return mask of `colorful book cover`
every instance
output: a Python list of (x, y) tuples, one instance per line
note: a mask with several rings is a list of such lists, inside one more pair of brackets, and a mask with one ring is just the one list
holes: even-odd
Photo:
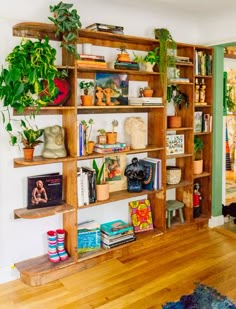
[(194, 112), (194, 132), (202, 132), (202, 127), (203, 123), (202, 122), (203, 112), (201, 111), (196, 111), (198, 112)]
[(168, 134), (166, 137), (166, 154), (169, 155), (179, 154), (183, 154), (185, 150), (184, 147), (184, 134), (174, 135), (176, 134)]
[(50, 173), (52, 174), (47, 174), (27, 177), (28, 185), (28, 199), (27, 197), (28, 203), (27, 208), (30, 209), (46, 207), (50, 206), (54, 206), (62, 204), (62, 176), (58, 173)]
[(148, 199), (144, 199), (142, 200), (141, 200), (129, 202), (129, 204), (131, 219), (134, 228), (134, 232), (137, 233), (153, 229), (153, 225), (151, 209), (150, 202)]
[(122, 220), (119, 219), (114, 221), (108, 222), (101, 224), (101, 231), (102, 231), (108, 235), (114, 235), (121, 234), (127, 231), (132, 230), (133, 230), (133, 226), (127, 223)]
[(140, 159), (139, 162), (143, 165), (144, 169), (144, 177), (142, 185), (142, 188), (145, 190), (153, 191), (154, 189), (155, 178), (155, 174), (156, 164), (153, 162), (147, 161), (143, 159)]

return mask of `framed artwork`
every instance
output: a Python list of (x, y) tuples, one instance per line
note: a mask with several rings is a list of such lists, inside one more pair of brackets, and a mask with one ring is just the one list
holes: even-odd
[(104, 95), (102, 101), (106, 103), (106, 91), (110, 93), (110, 97), (111, 103), (113, 103), (116, 105), (128, 105), (128, 76), (127, 74), (123, 74), (101, 73), (96, 73), (96, 86), (102, 88), (104, 92)]
[(194, 113), (194, 132), (202, 132), (202, 128), (203, 122), (202, 124), (203, 112), (201, 111), (197, 111), (195, 112)]
[(166, 136), (166, 153), (167, 155), (182, 154), (184, 153), (184, 135), (182, 134), (178, 135), (172, 134), (170, 134)]
[(122, 190), (126, 190), (127, 188), (127, 179), (125, 175), (124, 177), (124, 172), (126, 165), (126, 155), (124, 154), (113, 154), (105, 156), (104, 160), (105, 164), (104, 169), (104, 174), (105, 182), (106, 180), (109, 184), (109, 192), (119, 191)]
[(132, 224), (134, 228), (134, 232), (137, 233), (146, 231), (154, 229), (153, 228), (153, 223), (151, 210), (150, 201), (147, 199), (142, 199), (144, 200), (140, 200), (129, 202), (130, 215), (131, 217)]

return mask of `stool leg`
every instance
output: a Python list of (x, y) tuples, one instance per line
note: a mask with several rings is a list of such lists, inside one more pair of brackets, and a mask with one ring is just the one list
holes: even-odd
[(179, 215), (181, 223), (184, 223), (184, 220), (182, 208), (180, 208), (179, 211)]
[(171, 223), (172, 211), (167, 210), (169, 211), (167, 211), (168, 222), (167, 227), (170, 228), (171, 227)]

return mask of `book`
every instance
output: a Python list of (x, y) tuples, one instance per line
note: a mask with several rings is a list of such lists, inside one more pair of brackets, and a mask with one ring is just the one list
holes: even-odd
[(134, 62), (122, 62), (116, 61), (114, 64), (114, 68), (116, 69), (120, 69), (135, 70), (139, 70), (139, 64)]
[(77, 66), (80, 68), (94, 67), (95, 68), (107, 68), (107, 64), (106, 62), (92, 61), (80, 60), (82, 61), (77, 60)]
[(105, 56), (101, 55), (85, 54), (79, 54), (81, 60), (101, 60), (105, 61)]
[(144, 178), (142, 184), (142, 188), (145, 190), (153, 191), (154, 190), (155, 176), (155, 172), (156, 166), (154, 162), (150, 162), (143, 159), (140, 159), (139, 162), (143, 165), (144, 169)]
[(119, 242), (111, 244), (108, 245), (102, 242), (102, 247), (108, 249), (110, 249), (124, 244), (132, 242), (136, 240), (136, 239), (135, 235), (134, 237), (127, 239), (125, 239)]
[(107, 244), (105, 245), (110, 245), (114, 244), (119, 243), (122, 241), (129, 239), (134, 239), (135, 237), (134, 233), (131, 234), (121, 235), (115, 238), (113, 238), (111, 239), (106, 236), (105, 237), (103, 233), (101, 233), (101, 239), (102, 243)]
[(120, 219), (116, 220), (113, 221), (109, 222), (108, 222), (101, 224), (100, 228), (102, 232), (110, 236), (111, 235), (116, 235), (121, 234), (127, 231), (133, 230), (133, 226), (127, 223)]
[(162, 97), (129, 97), (128, 100), (128, 104), (131, 105), (162, 105)]
[(95, 203), (96, 201), (96, 173), (94, 169), (89, 167), (82, 167), (82, 172), (87, 175), (87, 179), (88, 193), (88, 200), (89, 204), (91, 203)]
[(133, 229), (129, 229), (131, 230), (128, 230), (119, 234), (111, 235), (106, 234), (105, 232), (101, 230), (101, 237), (110, 241), (119, 239), (120, 237), (130, 235), (128, 236), (132, 235), (130, 236), (134, 235), (134, 233)]
[(104, 153), (114, 153), (127, 151), (127, 148), (125, 147), (120, 147), (104, 148), (100, 148), (95, 146), (94, 148), (94, 152), (102, 153), (106, 154)]
[(100, 224), (98, 223), (94, 220), (89, 220), (78, 224), (78, 237), (77, 235), (78, 241), (78, 251), (79, 253), (83, 253), (92, 251), (97, 250), (101, 248), (101, 239)]
[(114, 144), (95, 144), (95, 147), (104, 149), (108, 148), (109, 150), (109, 148), (122, 147), (122, 148), (127, 146), (127, 145), (126, 143), (118, 142)]
[(49, 174), (45, 174), (27, 177), (27, 208), (30, 209), (46, 207), (59, 205), (63, 203), (62, 198), (62, 186), (63, 182), (62, 177), (59, 173), (51, 173)]
[(155, 190), (159, 190), (161, 188), (162, 184), (161, 173), (162, 175), (161, 164), (161, 159), (155, 158), (147, 157), (142, 159), (145, 161), (150, 162), (154, 164), (154, 188)]
[(112, 25), (108, 24), (98, 23), (94, 23), (86, 27), (86, 29), (91, 30), (108, 30), (119, 31), (123, 32), (124, 28), (123, 26)]
[(184, 141), (184, 134), (167, 134), (166, 137), (166, 154), (168, 155), (183, 154), (185, 150)]
[(202, 119), (203, 115), (203, 112), (201, 111), (197, 111), (195, 112), (194, 113), (194, 132), (202, 132), (203, 123)]
[(129, 207), (131, 219), (134, 228), (134, 232), (137, 233), (145, 231), (152, 230), (153, 228), (153, 224), (151, 208), (150, 201), (147, 199), (143, 199), (141, 200), (133, 201), (129, 202)]

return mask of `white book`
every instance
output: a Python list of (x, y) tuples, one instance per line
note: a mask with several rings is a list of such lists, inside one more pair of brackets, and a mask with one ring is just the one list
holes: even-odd
[(89, 190), (88, 175), (86, 172), (82, 172), (83, 189), (83, 193), (84, 205), (89, 205)]
[(80, 169), (77, 175), (77, 188), (78, 200), (78, 204), (79, 206), (83, 206), (84, 204), (84, 199), (83, 186), (82, 171), (81, 169)]

